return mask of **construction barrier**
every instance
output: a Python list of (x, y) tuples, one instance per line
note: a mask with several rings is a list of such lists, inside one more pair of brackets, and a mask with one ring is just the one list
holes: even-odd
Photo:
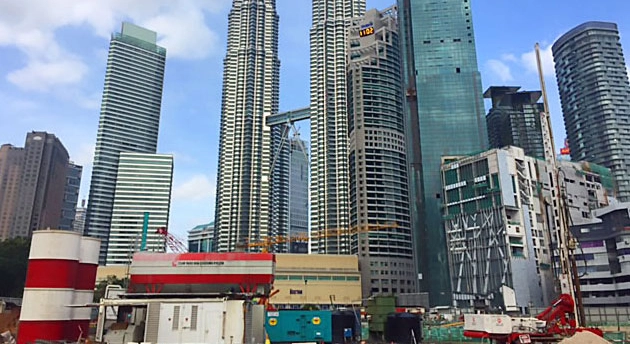
[(424, 326), (423, 329), (423, 335), (424, 343), (457, 342), (482, 342), (482, 340), (477, 338), (473, 338), (465, 337), (463, 333), (464, 332), (463, 327), (440, 327)]

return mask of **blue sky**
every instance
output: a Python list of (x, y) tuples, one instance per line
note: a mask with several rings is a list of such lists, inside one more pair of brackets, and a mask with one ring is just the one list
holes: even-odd
[[(85, 167), (80, 197), (87, 198), (110, 33), (119, 30), (123, 19), (158, 31), (159, 43), (168, 49), (158, 152), (175, 154), (175, 170), (170, 229), (184, 239), (191, 226), (212, 220), (214, 213), (223, 59), (226, 47), (227, 15), (231, 5), (230, 0), (118, 0), (96, 1), (56, 0), (0, 1), (0, 142), (22, 146), (27, 131), (42, 130), (57, 134), (68, 150), (72, 159)], [(477, 0), (472, 3), (478, 60), (484, 89), (492, 85), (518, 85), (527, 90), (539, 89), (533, 54), (534, 43), (541, 43), (556, 143), (560, 145), (565, 136), (550, 50), (555, 39), (576, 25), (589, 20), (612, 21), (618, 23), (627, 56), (630, 46), (630, 2), (626, 0), (586, 1), (564, 0)], [(277, 9), (280, 16), (281, 110), (288, 110), (309, 105), (309, 37), (311, 2), (304, 0), (277, 0)], [(393, 0), (367, 0), (368, 8), (384, 8), (394, 4)], [(303, 136), (308, 137), (308, 121), (297, 124)]]

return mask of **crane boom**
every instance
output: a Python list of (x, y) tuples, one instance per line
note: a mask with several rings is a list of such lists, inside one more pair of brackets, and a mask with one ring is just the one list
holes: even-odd
[(541, 126), (545, 156), (545, 160), (550, 171), (549, 175), (552, 189), (555, 188), (555, 192), (551, 193), (550, 198), (546, 203), (551, 207), (552, 211), (545, 210), (546, 213), (557, 214), (549, 227), (551, 234), (554, 238), (557, 245), (560, 267), (559, 276), (561, 293), (570, 295), (571, 299), (576, 300), (573, 307), (576, 318), (577, 326), (583, 325), (585, 320), (582, 308), (581, 298), (579, 290), (579, 280), (576, 269), (575, 263), (572, 259), (572, 252), (574, 249), (575, 243), (568, 228), (567, 214), (565, 200), (565, 191), (561, 184), (554, 142), (547, 95), (541, 59), (539, 43), (535, 43), (535, 51), (537, 66), (543, 101), (543, 111), (541, 114)]

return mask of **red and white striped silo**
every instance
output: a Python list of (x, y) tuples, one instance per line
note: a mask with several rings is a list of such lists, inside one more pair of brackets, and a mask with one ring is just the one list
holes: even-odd
[[(82, 305), (92, 303), (99, 258), (100, 242), (97, 238), (83, 237), (81, 239), (80, 256), (74, 291), (73, 305)], [(86, 338), (88, 334), (91, 314), (91, 308), (81, 307), (72, 308), (72, 321), (68, 323), (66, 339), (77, 340), (79, 337)]]
[(72, 309), (67, 306), (73, 304), (75, 286), (79, 269), (82, 236), (75, 232), (56, 230), (40, 230), (33, 232), (22, 306), (18, 331), (18, 344), (33, 342), (37, 339), (46, 340), (61, 340), (66, 339), (66, 329), (72, 317)]

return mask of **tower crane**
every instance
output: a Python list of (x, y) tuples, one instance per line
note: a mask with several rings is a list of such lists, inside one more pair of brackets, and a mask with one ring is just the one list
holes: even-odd
[(346, 235), (351, 235), (381, 230), (398, 227), (397, 223), (393, 222), (394, 223), (378, 224), (369, 224), (346, 228), (325, 229), (311, 234), (310, 237), (306, 234), (299, 234), (290, 236), (271, 236), (259, 241), (245, 243), (239, 246), (247, 248), (261, 248), (262, 252), (265, 253), (270, 252), (275, 245), (294, 242), (308, 243), (310, 239), (316, 239)]

